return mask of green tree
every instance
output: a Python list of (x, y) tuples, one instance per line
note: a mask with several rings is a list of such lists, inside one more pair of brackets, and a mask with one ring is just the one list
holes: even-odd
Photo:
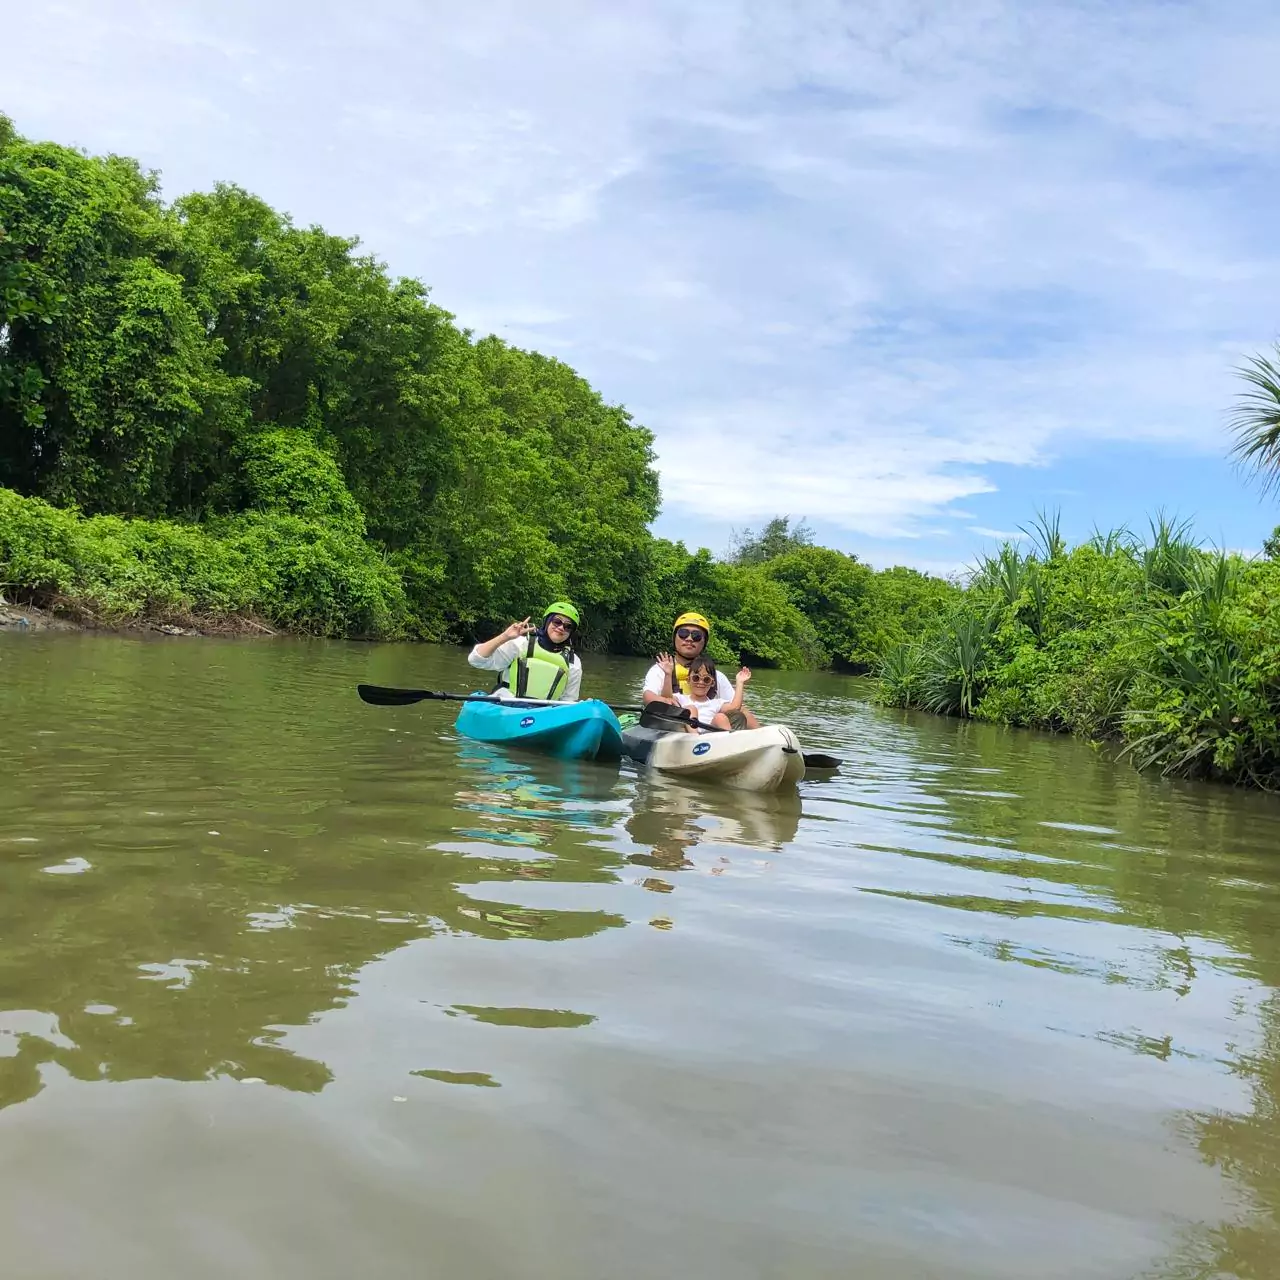
[[(303, 229), (238, 187), (220, 184), (213, 193), (184, 196), (173, 209), (181, 234), (183, 275), (203, 324), (222, 346), (222, 367), (247, 390), (253, 429), (277, 425), (305, 430), (339, 457), (351, 491), (368, 516), (371, 534), (392, 549), (407, 547), (419, 536), (425, 512), (456, 467), (453, 414), (465, 399), (470, 346), (445, 312), (428, 303), (426, 290), (414, 280), (393, 281), (374, 258), (355, 254), (358, 242), (313, 228)], [(210, 485), (225, 472), (236, 440), (227, 438), (211, 461)]]
[(729, 559), (734, 563), (746, 565), (763, 563), (793, 551), (813, 546), (814, 536), (812, 529), (802, 521), (793, 527), (789, 516), (774, 516), (757, 532), (749, 528), (733, 536)]
[(3, 224), (3, 308), (0, 318), (0, 480), (25, 492), (99, 511), (159, 513), (181, 498), (172, 467), (180, 449), (241, 410), (236, 387), (218, 367), (219, 347), (209, 339), (175, 269), (175, 235), (158, 202), (155, 180), (122, 157), (91, 158), (69, 148), (10, 139), (0, 153), (0, 220)]
[(868, 647), (877, 643), (867, 635), (871, 624), (870, 601), (875, 592), (874, 572), (851, 555), (801, 542), (765, 561), (761, 570), (768, 578), (784, 587), (791, 601), (808, 619), (825, 654), (845, 666), (866, 667)]
[[(14, 350), (15, 337), (27, 326), (50, 324), (62, 300), (50, 281), (39, 274), (34, 263), (29, 261), (24, 245), (11, 228), (23, 212), (18, 185), (0, 180), (0, 411), (29, 427), (37, 424), (41, 416), (39, 398), (44, 382), (39, 366), (27, 356)], [(0, 174), (5, 173), (6, 151), (18, 141), (11, 122), (0, 114)]]
[(874, 666), (891, 646), (933, 630), (949, 615), (961, 593), (953, 583), (905, 566), (896, 566), (875, 573), (866, 597), (856, 645), (846, 656), (846, 661), (862, 669)]
[(451, 611), (464, 627), (484, 627), (539, 606), (557, 594), (569, 594), (589, 614), (587, 641), (602, 645), (620, 632), (635, 609), (650, 536), (647, 527), (658, 511), (658, 487), (652, 464), (652, 437), (621, 408), (608, 405), (579, 375), (559, 361), (507, 346), (495, 337), (474, 344), (474, 372), (484, 399), (470, 404), (459, 439), (462, 457), (459, 481), (442, 494), (427, 542), (447, 566)]

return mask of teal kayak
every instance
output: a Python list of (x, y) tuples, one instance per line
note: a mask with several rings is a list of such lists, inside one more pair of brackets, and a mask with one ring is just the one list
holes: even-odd
[(499, 702), (474, 702), (463, 705), (455, 723), (456, 730), (464, 736), (481, 742), (522, 747), (563, 759), (619, 760), (622, 755), (621, 726), (613, 711), (603, 702), (592, 700), (535, 705), (527, 703), (509, 706)]

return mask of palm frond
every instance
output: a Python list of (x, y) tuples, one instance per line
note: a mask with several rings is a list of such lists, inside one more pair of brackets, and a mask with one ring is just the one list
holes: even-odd
[(1258, 355), (1252, 357), (1236, 371), (1249, 386), (1241, 393), (1229, 420), (1229, 426), (1236, 438), (1232, 451), (1233, 456), (1259, 479), (1265, 492), (1280, 488), (1280, 344), (1274, 358)]

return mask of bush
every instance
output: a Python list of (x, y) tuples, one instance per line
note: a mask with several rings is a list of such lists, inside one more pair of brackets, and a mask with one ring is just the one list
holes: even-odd
[(1158, 767), (1166, 774), (1241, 782), (1269, 788), (1280, 786), (1280, 566), (1273, 562), (1247, 566), (1233, 557), (1220, 556), (1198, 567), (1195, 584), (1166, 614), (1158, 631), (1151, 636), (1147, 660), (1137, 680), (1124, 727), (1128, 748), (1139, 767)]
[(249, 513), (200, 525), (105, 516), (87, 517), (0, 488), (0, 582), (40, 603), (75, 605), (112, 624), (186, 614), (212, 619), (255, 615), (294, 630), (323, 635), (394, 636), (404, 633), (406, 606), (401, 579), (376, 551), (349, 529), (282, 513)]
[(318, 523), (327, 523), (362, 537), (365, 533), (365, 517), (349, 490), (337, 461), (320, 447), (305, 430), (278, 428), (253, 434), (239, 446), (246, 506), (272, 512), (285, 513)]
[(980, 563), (954, 610), (911, 642), (888, 648), (879, 665), (879, 699), (884, 702), (1004, 724), (1074, 732), (1091, 738), (1122, 740), (1137, 765), (1175, 776), (1212, 778), (1269, 787), (1280, 786), (1280, 562), (1246, 563), (1238, 557), (1203, 550), (1192, 540), (1188, 526), (1160, 517), (1152, 521), (1150, 539), (1143, 544), (1121, 531), (1068, 550), (1056, 535), (1056, 522), (1046, 522), (1040, 550), (1027, 554), (1010, 545)]

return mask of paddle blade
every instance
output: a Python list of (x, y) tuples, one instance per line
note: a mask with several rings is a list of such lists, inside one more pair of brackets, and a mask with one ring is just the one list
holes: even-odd
[(689, 709), (663, 702), (651, 702), (644, 707), (640, 715), (639, 723), (642, 727), (674, 731), (689, 723), (691, 718)]
[(398, 706), (411, 704), (433, 697), (432, 691), (390, 688), (375, 685), (359, 684), (357, 690), (359, 697), (368, 704), (386, 706)]
[(805, 752), (803, 758), (806, 770), (832, 771), (836, 770), (841, 766), (842, 762), (839, 758), (822, 753)]
[(640, 723), (649, 726), (658, 727), (663, 722), (670, 720), (688, 720), (688, 710), (669, 703), (661, 702), (650, 702), (643, 707), (640, 717)]

